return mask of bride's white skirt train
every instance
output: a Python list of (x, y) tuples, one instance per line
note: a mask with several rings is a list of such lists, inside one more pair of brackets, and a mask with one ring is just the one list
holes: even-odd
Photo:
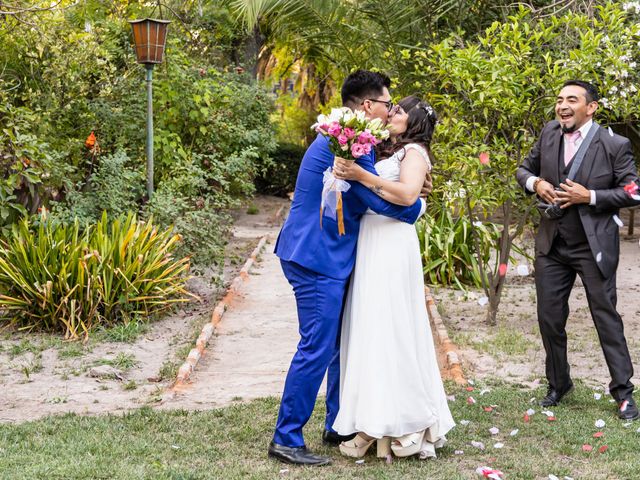
[(340, 435), (362, 432), (376, 438), (399, 437), (426, 429), (421, 457), (435, 456), (435, 447), (443, 446), (446, 433), (455, 425), (449, 409), (439, 370), (426, 307), (422, 266), (418, 241), (414, 226), (374, 214), (366, 214), (361, 221), (356, 264), (347, 296), (341, 332), (341, 376), (340, 409), (333, 427)]

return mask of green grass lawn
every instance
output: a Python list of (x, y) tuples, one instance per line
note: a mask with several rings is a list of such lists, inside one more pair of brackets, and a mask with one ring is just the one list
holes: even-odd
[[(469, 420), (467, 425), (459, 424), (449, 436), (449, 444), (441, 450), (437, 460), (399, 459), (388, 465), (369, 454), (362, 465), (340, 456), (337, 450), (322, 446), (320, 439), (324, 409), (321, 401), (306, 431), (306, 440), (311, 449), (335, 458), (333, 465), (319, 468), (302, 468), (284, 465), (267, 458), (266, 453), (278, 407), (277, 399), (266, 399), (205, 412), (170, 411), (161, 412), (146, 408), (124, 416), (85, 417), (73, 415), (49, 418), (25, 424), (0, 426), (0, 478), (5, 479), (264, 479), (276, 478), (331, 479), (360, 478), (383, 479), (479, 479), (474, 469), (485, 464), (504, 471), (506, 479), (547, 479), (549, 474), (576, 479), (640, 479), (640, 432), (640, 421), (626, 427), (615, 416), (615, 405), (605, 396), (600, 400), (594, 399), (592, 390), (580, 385), (561, 407), (552, 408), (556, 421), (549, 421), (529, 399), (543, 395), (543, 388), (534, 392), (510, 385), (496, 383), (492, 385), (475, 385), (473, 393), (451, 385), (448, 390), (457, 397), (450, 404), (456, 421)], [(604, 419), (603, 437), (594, 438), (596, 419)], [(528, 423), (524, 422), (523, 415), (529, 407), (537, 410)], [(472, 439), (487, 445), (484, 451), (471, 446)], [(589, 453), (581, 451), (584, 443), (595, 448)], [(493, 437), (488, 429), (495, 426), (501, 432)], [(470, 406), (466, 400), (471, 394), (478, 402)], [(603, 444), (609, 447), (603, 454), (597, 451)], [(505, 443), (502, 449), (493, 448), (496, 442)], [(497, 405), (490, 413), (482, 407)], [(492, 388), (489, 393), (479, 395), (484, 388)], [(517, 436), (509, 436), (513, 429), (519, 429)]]

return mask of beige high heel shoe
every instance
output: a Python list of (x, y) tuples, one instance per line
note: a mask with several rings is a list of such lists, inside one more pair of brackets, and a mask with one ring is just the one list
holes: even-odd
[(377, 440), (376, 444), (377, 450), (376, 457), (385, 459), (392, 454), (391, 445), (391, 437), (384, 437)]
[(417, 454), (421, 449), (426, 430), (424, 430), (419, 432), (413, 433), (394, 439), (391, 445), (391, 449), (396, 457), (406, 457)]
[(354, 458), (362, 458), (377, 439), (368, 436), (362, 433), (358, 433), (354, 438), (348, 441), (342, 442), (339, 446), (340, 451), (343, 455)]

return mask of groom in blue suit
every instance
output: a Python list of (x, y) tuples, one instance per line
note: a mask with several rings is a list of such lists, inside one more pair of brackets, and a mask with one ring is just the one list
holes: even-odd
[[(320, 208), (323, 172), (333, 165), (334, 155), (330, 152), (328, 139), (320, 134), (305, 153), (300, 166), (290, 213), (278, 237), (275, 252), (280, 259), (285, 276), (293, 288), (297, 305), (300, 339), (287, 375), (274, 436), (269, 448), (269, 455), (286, 463), (310, 465), (324, 465), (330, 463), (330, 459), (312, 453), (306, 449), (302, 429), (311, 416), (322, 380), (327, 372), (326, 418), (323, 442), (336, 444), (351, 437), (340, 437), (332, 428), (339, 406), (339, 350), (338, 339), (344, 295), (355, 261), (360, 219), (368, 208), (380, 214), (413, 224), (424, 211), (426, 203), (420, 198), (412, 207), (401, 207), (388, 203), (359, 183), (351, 181), (351, 188), (343, 197), (345, 235), (339, 236), (337, 221), (325, 216), (320, 227)], [(380, 118), (385, 122), (393, 106), (389, 93), (390, 79), (385, 75), (374, 72), (358, 70), (347, 77), (341, 91), (343, 106), (364, 110), (368, 118)], [(374, 173), (374, 152), (357, 160), (360, 166)]]

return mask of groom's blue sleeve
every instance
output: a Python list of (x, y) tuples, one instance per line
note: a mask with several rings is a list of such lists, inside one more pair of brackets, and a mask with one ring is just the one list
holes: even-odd
[[(402, 221), (406, 223), (413, 224), (418, 218), (422, 209), (422, 203), (419, 198), (413, 205), (408, 207), (395, 205), (384, 200), (374, 193), (369, 189), (358, 182), (350, 181), (351, 188), (347, 194), (355, 194), (359, 200), (376, 213)], [(358, 160), (357, 164), (373, 174), (377, 175), (371, 158), (367, 156)]]

